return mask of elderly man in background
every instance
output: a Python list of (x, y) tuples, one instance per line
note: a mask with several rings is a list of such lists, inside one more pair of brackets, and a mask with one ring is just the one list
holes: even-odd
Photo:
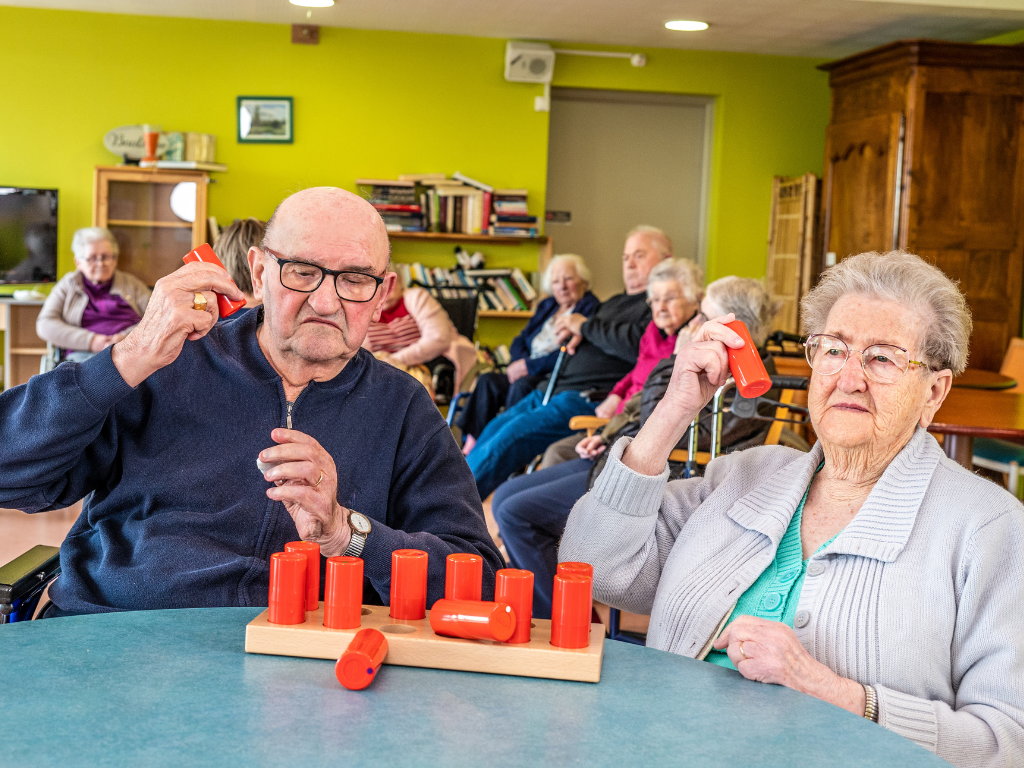
[(139, 278), (116, 269), (119, 250), (115, 237), (105, 228), (91, 227), (76, 230), (72, 242), (76, 269), (56, 283), (45, 302), (37, 320), (36, 329), (39, 337), (68, 352), (64, 358), (73, 361), (81, 361), (123, 339), (139, 322), (147, 307), (152, 292)]
[(283, 201), (269, 224), (263, 246), (249, 250), (254, 296), (264, 304), (236, 321), (216, 325), (216, 293), (243, 298), (222, 269), (203, 263), (190, 264), (159, 280), (143, 320), (127, 338), (82, 364), (64, 365), (0, 396), (0, 501), (0, 505), (34, 512), (63, 507), (88, 496), (83, 512), (61, 548), (62, 574), (51, 589), (52, 615), (152, 608), (266, 605), (270, 555), (297, 538), (320, 543), (322, 556), (359, 555), (365, 562), (364, 602), (388, 601), (392, 551), (405, 547), (429, 553), (428, 602), (444, 596), (445, 556), (456, 551), (480, 554), (484, 561), (484, 594), (488, 594), (502, 560), (487, 532), (473, 480), (445, 422), (420, 384), (359, 347), (397, 277), (388, 271), (389, 245), (383, 221), (369, 203), (341, 189), (314, 187)]
[(732, 314), (705, 323), (694, 341), (679, 350), (668, 391), (635, 439), (615, 443), (604, 472), (569, 516), (558, 557), (594, 565), (594, 598), (651, 617), (648, 646), (732, 668), (747, 679), (790, 687), (874, 721), (932, 751), (957, 767), (1024, 765), (1024, 508), (1011, 494), (949, 460), (926, 429), (967, 361), (971, 321), (965, 298), (943, 272), (908, 253), (853, 255), (825, 272), (819, 285), (803, 299), (807, 359), (812, 371), (807, 401), (817, 442), (809, 454), (778, 446), (754, 447), (712, 460), (703, 478), (667, 482), (666, 460), (692, 419), (729, 375), (727, 349), (742, 347), (741, 337), (724, 325)]
[(623, 254), (623, 277), (625, 291), (606, 300), (590, 318), (574, 313), (559, 320), (558, 327), (571, 353), (564, 361), (550, 401), (543, 405), (546, 384), (542, 384), (525, 398), (490, 422), (485, 428), (467, 459), (476, 481), (481, 500), (485, 498), (512, 473), (523, 468), (535, 456), (552, 443), (570, 434), (569, 420), (576, 415), (593, 415), (597, 406), (621, 378), (630, 372), (638, 358), (640, 341), (652, 317), (646, 298), (647, 278), (654, 266), (672, 255), (672, 245), (665, 233), (655, 227), (641, 226), (628, 233)]

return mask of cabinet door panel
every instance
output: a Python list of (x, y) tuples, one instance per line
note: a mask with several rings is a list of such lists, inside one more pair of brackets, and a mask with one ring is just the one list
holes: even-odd
[(892, 248), (895, 189), (899, 135), (900, 113), (893, 113), (829, 126), (826, 141), (826, 162), (823, 201), (823, 223), (825, 231), (825, 251), (836, 252), (837, 260), (866, 251), (886, 251)]

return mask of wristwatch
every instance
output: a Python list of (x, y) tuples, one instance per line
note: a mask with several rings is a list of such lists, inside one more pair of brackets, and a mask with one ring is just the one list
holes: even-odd
[(370, 520), (367, 516), (355, 511), (350, 511), (348, 520), (351, 530), (351, 534), (350, 543), (342, 555), (349, 556), (360, 557), (363, 550), (367, 539), (372, 529), (372, 525)]

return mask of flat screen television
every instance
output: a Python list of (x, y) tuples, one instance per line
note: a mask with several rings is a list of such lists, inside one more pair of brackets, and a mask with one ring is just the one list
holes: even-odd
[(54, 189), (40, 189), (0, 187), (0, 284), (35, 283), (52, 282), (56, 280), (57, 262), (58, 191)]

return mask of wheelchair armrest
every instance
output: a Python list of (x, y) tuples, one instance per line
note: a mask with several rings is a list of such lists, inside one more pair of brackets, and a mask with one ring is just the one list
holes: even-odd
[[(686, 462), (688, 457), (688, 451), (681, 449), (674, 449), (670, 454), (669, 461), (681, 463)], [(710, 453), (697, 451), (695, 459), (695, 463), (702, 465), (707, 465), (710, 461)]]
[(38, 545), (16, 558), (0, 568), (0, 614), (9, 614), (24, 600), (37, 592), (42, 592), (43, 587), (59, 575), (61, 567), (58, 547)]
[(601, 418), (594, 416), (575, 416), (570, 419), (569, 428), (574, 431), (587, 430), (595, 430), (604, 427), (610, 420), (605, 418)]

